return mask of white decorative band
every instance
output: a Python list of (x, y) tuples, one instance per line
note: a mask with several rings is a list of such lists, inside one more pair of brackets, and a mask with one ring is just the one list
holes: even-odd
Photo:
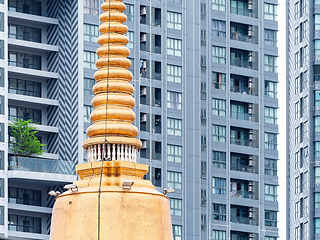
[(88, 162), (96, 162), (104, 160), (102, 159), (109, 160), (117, 160), (128, 161), (136, 163), (137, 161), (137, 149), (133, 146), (129, 145), (117, 144), (98, 144), (100, 145), (95, 145), (88, 147), (87, 152), (87, 156)]

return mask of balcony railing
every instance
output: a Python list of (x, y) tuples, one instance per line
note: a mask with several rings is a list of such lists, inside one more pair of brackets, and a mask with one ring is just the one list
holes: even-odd
[(231, 118), (238, 119), (242, 120), (253, 121), (253, 119), (252, 114), (244, 113), (236, 112), (232, 111), (230, 112)]
[(253, 192), (246, 191), (242, 190), (232, 190), (231, 192), (231, 196), (240, 198), (255, 199), (254, 196)]
[(154, 46), (154, 53), (162, 54), (161, 53), (161, 46)]
[(245, 68), (251, 68), (253, 67), (249, 64), (248, 60), (244, 61), (246, 60), (242, 60), (238, 58), (231, 58), (231, 65), (234, 66)]
[(246, 87), (231, 85), (230, 87), (230, 91), (233, 92), (235, 92), (243, 94), (253, 95), (252, 90), (250, 88)]
[(243, 139), (231, 137), (230, 139), (230, 143), (232, 144), (239, 145), (243, 146), (254, 147), (254, 142), (256, 141), (248, 139)]
[(159, 80), (161, 80), (161, 73), (155, 72), (154, 75), (154, 79)]
[(9, 223), (9, 230), (12, 231), (25, 232), (32, 233), (41, 234), (41, 229), (40, 225), (39, 227), (33, 227), (26, 225), (28, 224), (24, 225), (20, 225), (12, 224)]
[(52, 173), (57, 174), (62, 174), (73, 175), (74, 171), (72, 162), (68, 161), (58, 160), (54, 160), (37, 158), (23, 157), (18, 157), (10, 156), (9, 159), (9, 170), (27, 171), (36, 172)]
[(253, 218), (245, 217), (234, 216), (230, 216), (231, 222), (236, 223), (245, 224), (252, 225), (256, 225), (254, 220)]
[(249, 16), (252, 17), (252, 13), (247, 9), (234, 7), (231, 7), (230, 10), (231, 13), (234, 14), (245, 16)]
[(251, 166), (246, 165), (242, 164), (231, 164), (230, 166), (230, 170), (239, 171), (251, 173), (255, 172), (253, 171), (253, 167)]
[(234, 33), (231, 33), (230, 37), (232, 40), (245, 42), (250, 43), (254, 43), (252, 37), (250, 37), (246, 35), (242, 35), (236, 32), (232, 32)]

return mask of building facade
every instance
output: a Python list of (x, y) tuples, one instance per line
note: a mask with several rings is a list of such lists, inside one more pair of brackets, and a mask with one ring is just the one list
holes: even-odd
[(320, 194), (320, 162), (319, 158), (320, 140), (319, 141), (320, 131), (318, 125), (320, 118), (319, 106), (320, 92), (319, 74), (320, 70), (319, 66), (320, 62), (319, 54), (320, 40), (319, 29), (320, 19), (320, 1), (303, 0), (299, 1), (287, 0), (287, 23), (287, 70), (287, 127), (287, 218), (287, 239), (320, 239), (320, 208), (319, 204)]
[[(139, 155), (139, 162), (150, 165), (150, 170), (146, 177), (161, 191), (167, 187), (172, 187), (177, 191), (170, 195), (174, 240), (189, 239), (259, 239), (274, 240), (278, 237), (277, 220), (277, 187), (278, 183), (277, 170), (278, 153), (277, 148), (277, 110), (278, 106), (277, 93), (278, 76), (277, 71), (277, 0), (173, 0), (167, 1), (125, 0), (130, 54), (132, 65), (136, 118), (135, 125), (139, 128), (142, 145)], [(75, 180), (74, 165), (86, 161), (86, 155), (81, 146), (86, 136), (85, 132), (90, 123), (93, 76), (95, 68), (99, 18), (101, 0), (74, 1), (56, 0), (7, 0), (0, 2), (1, 94), (1, 160), (0, 237), (12, 239), (49, 239), (51, 210), (54, 199), (46, 195), (50, 189), (61, 190), (64, 184)], [(13, 156), (8, 144), (9, 132), (8, 125), (13, 118), (33, 119), (34, 123), (40, 123), (38, 136), (45, 145), (46, 153), (40, 158), (21, 158)]]

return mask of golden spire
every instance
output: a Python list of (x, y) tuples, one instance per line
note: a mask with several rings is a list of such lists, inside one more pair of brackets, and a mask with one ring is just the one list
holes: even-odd
[(124, 34), (128, 31), (128, 27), (122, 24), (127, 20), (126, 15), (122, 13), (126, 7), (122, 0), (110, 0), (102, 3), (101, 7), (104, 12), (99, 16), (102, 23), (99, 28), (102, 35), (97, 39), (100, 46), (97, 52), (99, 59), (95, 62), (98, 69), (94, 76), (97, 83), (93, 88), (95, 96), (92, 101), (92, 105), (94, 110), (90, 116), (90, 120), (94, 124), (87, 129), (87, 134), (89, 138), (84, 141), (83, 146), (87, 151), (89, 162), (100, 161), (104, 159), (129, 161), (136, 162), (136, 151), (142, 147), (141, 141), (135, 138), (138, 134), (138, 129), (132, 124), (135, 119), (135, 114), (132, 109), (136, 103), (132, 96), (134, 89), (130, 82), (132, 79), (132, 73), (128, 70), (131, 65), (131, 61), (127, 58), (131, 52), (125, 45), (130, 41)]

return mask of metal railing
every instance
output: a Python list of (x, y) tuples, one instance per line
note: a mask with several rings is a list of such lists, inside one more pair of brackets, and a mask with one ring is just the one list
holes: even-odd
[(231, 164), (230, 166), (230, 170), (239, 171), (243, 172), (254, 173), (253, 167), (251, 166), (240, 164)]
[(235, 138), (231, 137), (230, 139), (230, 143), (232, 144), (245, 146), (254, 147), (254, 142), (255, 142), (254, 140), (246, 139)]
[(253, 93), (252, 89), (251, 89), (247, 87), (241, 87), (243, 86), (239, 87), (241, 86), (230, 85), (230, 90), (231, 92), (235, 92), (243, 94), (253, 95)]
[(11, 224), (9, 222), (9, 230), (12, 231), (25, 232), (41, 234), (41, 227), (33, 227), (25, 225), (21, 225)]
[(240, 198), (255, 199), (254, 193), (252, 192), (247, 191), (243, 190), (232, 190), (231, 192), (231, 196)]
[(242, 120), (253, 121), (253, 117), (252, 114), (246, 113), (242, 113), (238, 112), (230, 111), (231, 118), (238, 119)]
[(254, 219), (252, 218), (246, 217), (234, 216), (230, 216), (231, 222), (236, 223), (245, 224), (252, 225), (256, 225)]
[(73, 163), (69, 161), (57, 160), (46, 159), (38, 158), (23, 157), (19, 157), (11, 156), (13, 157), (9, 157), (9, 165), (8, 170), (28, 171), (35, 172), (41, 172), (59, 174), (63, 174), (72, 175), (75, 173), (73, 167)]

